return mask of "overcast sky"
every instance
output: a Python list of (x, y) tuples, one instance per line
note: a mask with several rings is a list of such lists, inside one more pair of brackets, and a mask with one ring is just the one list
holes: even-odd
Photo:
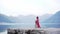
[(23, 15), (41, 15), (39, 16), (46, 14), (47, 13), (51, 14), (55, 13), (60, 10), (60, 0), (0, 0), (0, 13), (10, 16), (14, 16)]

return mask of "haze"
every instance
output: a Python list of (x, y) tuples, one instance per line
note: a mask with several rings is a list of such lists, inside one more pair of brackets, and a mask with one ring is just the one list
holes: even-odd
[(46, 14), (46, 13), (51, 14), (53, 14), (60, 10), (60, 0), (0, 0), (0, 13), (10, 16), (14, 16), (23, 15), (41, 15), (39, 16)]

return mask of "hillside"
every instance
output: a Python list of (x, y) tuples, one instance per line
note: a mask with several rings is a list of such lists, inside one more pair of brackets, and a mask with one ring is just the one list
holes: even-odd
[(43, 22), (46, 23), (60, 23), (60, 11), (58, 11), (58, 12)]

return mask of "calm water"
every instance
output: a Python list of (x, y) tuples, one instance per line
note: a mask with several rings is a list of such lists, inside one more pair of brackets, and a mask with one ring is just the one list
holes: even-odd
[[(2, 32), (9, 28), (35, 28), (35, 24), (33, 23), (0, 23), (0, 32)], [(42, 28), (60, 28), (60, 24), (56, 23), (42, 23), (40, 24)]]

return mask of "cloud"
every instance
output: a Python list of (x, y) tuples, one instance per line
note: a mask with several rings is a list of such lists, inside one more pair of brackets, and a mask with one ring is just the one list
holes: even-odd
[(0, 10), (1, 12), (0, 13), (1, 13), (11, 16), (24, 15), (31, 15), (29, 14), (36, 15), (43, 15), (47, 13), (51, 13), (50, 14), (54, 13), (59, 10), (60, 10), (59, 3), (56, 3), (60, 0), (0, 0), (1, 1), (0, 4), (1, 5), (0, 8), (1, 6)]

